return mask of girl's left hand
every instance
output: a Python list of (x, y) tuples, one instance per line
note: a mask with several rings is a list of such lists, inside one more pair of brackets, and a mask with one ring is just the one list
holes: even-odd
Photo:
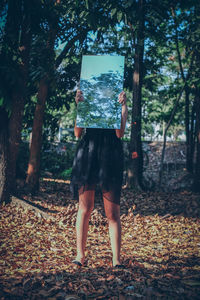
[(125, 105), (126, 103), (127, 98), (126, 97), (126, 93), (123, 91), (119, 94), (118, 99), (119, 103), (122, 103), (120, 104)]

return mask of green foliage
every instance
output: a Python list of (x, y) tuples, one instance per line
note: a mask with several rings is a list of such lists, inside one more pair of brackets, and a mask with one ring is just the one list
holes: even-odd
[[(54, 149), (47, 153), (49, 143), (54, 141), (59, 127), (73, 129), (76, 112), (76, 107), (74, 103), (75, 92), (79, 79), (82, 54), (112, 54), (125, 55), (125, 72), (124, 87), (128, 96), (129, 122), (124, 139), (130, 140), (133, 77), (135, 53), (135, 47), (137, 40), (139, 8), (138, 1), (134, 0), (119, 1), (111, 0), (100, 1), (86, 0), (77, 1), (71, 0), (55, 1), (31, 0), (8, 1), (4, 0), (0, 2), (0, 8), (3, 12), (8, 2), (8, 12), (4, 30), (1, 37), (0, 70), (0, 106), (4, 106), (11, 114), (13, 90), (26, 98), (22, 135), (28, 135), (31, 131), (39, 83), (41, 79), (45, 77), (48, 83), (48, 94), (44, 118), (43, 148), (42, 152), (41, 173), (50, 172), (56, 177), (69, 178), (74, 152), (73, 148), (66, 149), (66, 153), (61, 154)], [(179, 58), (181, 58), (184, 74), (188, 81), (189, 97), (189, 108), (190, 116), (193, 109), (195, 90), (200, 87), (200, 66), (199, 62), (200, 34), (200, 2), (192, 0), (175, 2), (167, 0), (162, 1), (146, 0), (144, 5), (145, 15), (145, 24), (144, 37), (145, 41), (142, 92), (142, 137), (150, 136), (155, 139), (158, 134), (163, 135), (163, 130), (169, 120), (177, 98), (184, 83), (182, 77), (179, 62)], [(27, 84), (25, 88), (21, 81), (22, 75), (22, 52), (23, 46), (22, 29), (27, 16), (29, 20), (26, 30), (31, 32), (32, 37)], [(168, 133), (178, 140), (178, 133), (184, 131), (185, 105), (185, 97), (184, 92)], [(28, 143), (21, 145), (17, 168), (18, 176), (25, 177), (26, 173), (29, 155)], [(171, 14), (174, 5), (175, 19)], [(177, 39), (180, 53), (180, 57), (177, 52)], [(110, 81), (106, 79), (106, 83), (110, 86)], [(158, 130), (155, 125), (159, 125)]]
[(2, 103), (11, 114), (12, 102), (12, 97), (13, 93), (18, 94), (24, 97), (28, 96), (26, 88), (23, 84), (23, 79), (26, 75), (24, 73), (23, 66), (25, 62), (24, 51), (26, 51), (25, 39), (25, 34), (34, 34), (38, 28), (36, 24), (40, 23), (41, 19), (43, 16), (41, 4), (40, 0), (27, 1), (23, 0), (15, 1), (6, 1), (2, 0), (0, 7), (4, 13), (7, 9), (7, 14), (5, 20), (2, 20), (5, 22), (5, 26), (3, 29), (3, 33), (0, 41), (2, 45), (1, 49), (0, 58), (1, 63), (0, 66), (0, 75), (1, 79), (0, 84), (0, 98), (4, 98), (3, 99)]
[(59, 174), (59, 178), (68, 179), (70, 179), (71, 174), (72, 170), (72, 168), (68, 168), (70, 169), (67, 169), (63, 171)]
[[(50, 172), (54, 178), (63, 178), (67, 179), (70, 175), (70, 171), (72, 166), (74, 154), (75, 152), (75, 148), (74, 144), (67, 143), (69, 144), (66, 145), (66, 150), (61, 153), (59, 151), (59, 144), (56, 146), (52, 148), (52, 144), (47, 142), (43, 144), (43, 147), (41, 155), (41, 176), (45, 176), (46, 172)], [(28, 163), (29, 155), (29, 144), (26, 142), (24, 142), (20, 144), (19, 153), (17, 161), (17, 177), (20, 178), (24, 178), (25, 180)]]
[(0, 4), (0, 54), (1, 52), (3, 42), (3, 38), (5, 33), (5, 27), (6, 21), (8, 10), (8, 5), (6, 0), (2, 0)]
[(56, 151), (44, 152), (45, 151), (42, 152), (41, 167), (41, 175), (44, 175), (46, 171), (52, 173), (55, 178), (62, 176), (61, 174), (67, 169), (71, 168), (72, 166), (73, 159), (74, 155), (74, 153), (73, 149), (69, 148), (71, 149), (67, 149), (65, 153), (61, 154), (57, 153)]
[[(143, 88), (142, 93), (143, 97), (142, 108), (142, 127), (143, 135), (155, 133), (155, 125), (160, 124), (160, 132), (162, 135), (163, 125), (168, 122), (177, 97), (182, 87), (183, 83), (180, 77), (180, 71), (176, 49), (175, 38), (175, 29), (172, 16), (171, 5), (168, 0), (158, 4), (154, 1), (147, 1), (145, 7), (145, 44), (144, 67), (143, 71), (144, 75)], [(132, 88), (132, 76), (134, 68), (134, 45), (137, 40), (137, 22), (138, 6), (136, 1), (107, 1), (107, 5), (110, 9), (110, 16), (113, 22), (101, 35), (98, 32), (95, 40), (89, 43), (88, 54), (103, 54), (112, 53), (126, 56), (126, 62), (124, 88), (131, 92)], [(174, 4), (177, 15), (177, 19), (179, 46), (185, 74), (187, 74), (192, 57), (192, 53), (196, 49), (199, 42), (198, 29), (198, 18), (199, 4), (193, 1), (188, 1), (187, 4), (178, 2)], [(169, 135), (173, 132), (175, 127), (183, 126), (184, 114), (184, 93), (178, 108), (175, 117), (169, 130)], [(193, 65), (195, 72), (191, 74), (191, 78), (188, 83), (190, 87), (195, 86), (199, 83), (199, 77), (198, 65)], [(193, 104), (193, 96), (194, 88), (191, 92), (190, 111)]]
[[(49, 90), (44, 119), (44, 126), (50, 133), (52, 141), (57, 133), (59, 126), (73, 128), (76, 111), (74, 103), (75, 90), (79, 79), (81, 58), (82, 54), (111, 54), (126, 55), (124, 87), (129, 95), (129, 103), (131, 103), (132, 81), (134, 66), (135, 45), (137, 41), (138, 11), (138, 1), (131, 0), (123, 1), (108, 0), (104, 1), (83, 0), (79, 1), (62, 1), (58, 4), (53, 1), (44, 2), (40, 0), (28, 1), (21, 0), (19, 1), (9, 1), (8, 12), (2, 46), (0, 72), (1, 77), (0, 86), (0, 105), (6, 106), (7, 111), (11, 112), (12, 103), (11, 96), (13, 90), (25, 93), (27, 99), (24, 114), (23, 133), (29, 132), (32, 125), (38, 87), (40, 79), (44, 76), (48, 76)], [(176, 48), (176, 33), (175, 26), (177, 26), (179, 47), (185, 76), (187, 74), (192, 58), (193, 63), (188, 84), (190, 92), (190, 112), (193, 104), (194, 89), (200, 86), (200, 73), (199, 64), (196, 63), (200, 44), (199, 34), (200, 30), (199, 23), (199, 2), (191, 0), (174, 2), (173, 6), (176, 13), (176, 25), (172, 16), (172, 2), (167, 0), (160, 2), (150, 0), (145, 2), (145, 32), (144, 77), (142, 93), (143, 97), (142, 108), (142, 125), (143, 135), (153, 133), (156, 123), (162, 125), (168, 121), (178, 94), (183, 84), (181, 77)], [(22, 39), (20, 35), (24, 19), (26, 15), (30, 16), (30, 28), (32, 35), (27, 91), (23, 91), (20, 79), (21, 54), (20, 49)], [(183, 126), (184, 112), (184, 96), (183, 94), (173, 124), (173, 128)], [(2, 1), (0, 7), (3, 11), (7, 5), (7, 1)], [(44, 136), (44, 141), (48, 139), (46, 130)], [(97, 38), (91, 38), (91, 31)], [(60, 43), (65, 47), (59, 47)]]

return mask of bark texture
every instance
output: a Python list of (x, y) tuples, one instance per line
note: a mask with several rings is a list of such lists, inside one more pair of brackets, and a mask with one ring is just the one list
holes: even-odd
[(47, 82), (45, 78), (42, 78), (39, 85), (38, 96), (38, 101), (36, 105), (33, 124), (32, 133), (29, 162), (28, 166), (26, 182), (28, 184), (29, 188), (31, 191), (33, 193), (39, 189), (40, 166), (41, 147), (42, 145), (42, 131), (44, 114), (45, 106), (48, 90), (48, 86)]
[(196, 118), (196, 156), (194, 180), (194, 189), (196, 192), (200, 192), (200, 90), (198, 87), (196, 90), (195, 104)]
[(5, 109), (1, 107), (0, 110), (0, 203), (9, 203), (10, 201), (9, 181), (8, 170), (8, 122), (9, 122), (8, 118), (8, 114), (5, 110)]
[(135, 47), (134, 67), (133, 80), (133, 86), (132, 117), (131, 130), (130, 153), (130, 161), (128, 171), (128, 181), (127, 183), (128, 187), (132, 187), (138, 189), (142, 189), (143, 187), (142, 181), (143, 167), (143, 158), (142, 151), (141, 132), (141, 95), (143, 76), (143, 66), (144, 44), (144, 0), (140, 0), (138, 4), (139, 5), (138, 10), (138, 17), (139, 15), (137, 37)]
[(27, 90), (28, 73), (29, 65), (29, 57), (31, 41), (31, 24), (30, 11), (28, 8), (28, 3), (25, 2), (25, 12), (22, 24), (21, 31), (21, 37), (19, 49), (21, 58), (21, 62), (19, 66), (19, 71), (18, 86), (15, 88), (13, 90), (11, 98), (12, 98), (12, 107), (11, 114), (9, 122), (9, 176), (12, 183), (11, 188), (11, 192), (15, 194), (16, 186), (16, 162), (18, 154), (19, 146), (21, 139), (22, 122), (24, 110), (25, 100), (26, 102)]

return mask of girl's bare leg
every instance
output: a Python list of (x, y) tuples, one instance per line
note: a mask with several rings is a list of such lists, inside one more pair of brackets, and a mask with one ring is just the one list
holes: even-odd
[(85, 250), (87, 238), (88, 229), (90, 216), (94, 206), (94, 200), (95, 190), (88, 190), (81, 193), (79, 193), (79, 207), (77, 215), (76, 226), (77, 247), (77, 253), (76, 260), (83, 264), (84, 263), (85, 255)]
[(111, 246), (113, 254), (113, 261), (112, 259), (113, 266), (120, 264), (120, 258), (121, 240), (121, 231), (120, 212), (120, 205), (119, 205), (108, 200), (109, 198), (110, 200), (112, 195), (110, 195), (108, 191), (107, 193), (104, 192), (103, 194), (104, 206), (109, 225), (109, 231)]

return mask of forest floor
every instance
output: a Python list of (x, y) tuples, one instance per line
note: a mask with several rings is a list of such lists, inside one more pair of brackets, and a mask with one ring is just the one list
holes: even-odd
[[(20, 194), (23, 201), (13, 197), (12, 203), (1, 207), (0, 236), (0, 299), (46, 299), (53, 300), (72, 299), (174, 299), (200, 299), (200, 195), (190, 192), (187, 188), (188, 181), (184, 172), (180, 173), (172, 168), (173, 178), (169, 169), (165, 175), (164, 180), (165, 184), (162, 191), (136, 192), (126, 189), (122, 189), (121, 206), (122, 242), (121, 256), (125, 269), (113, 269), (111, 263), (112, 259), (108, 231), (108, 226), (104, 211), (100, 191), (96, 193), (95, 209), (92, 213), (89, 229), (86, 257), (86, 266), (81, 268), (71, 263), (76, 254), (75, 224), (78, 205), (76, 201), (71, 200), (68, 181), (41, 178), (40, 192), (35, 196)], [(150, 161), (154, 166), (149, 166), (152, 172), (157, 166), (156, 159), (152, 157)], [(174, 182), (180, 182), (179, 186), (174, 187)], [(152, 149), (150, 153), (157, 153)]]

